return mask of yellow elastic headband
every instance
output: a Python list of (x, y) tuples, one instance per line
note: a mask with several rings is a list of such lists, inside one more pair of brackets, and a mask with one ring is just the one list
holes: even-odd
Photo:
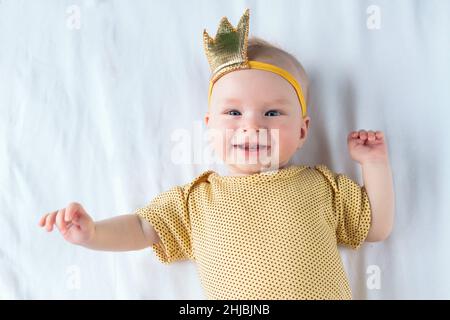
[[(248, 61), (248, 64), (251, 70), (252, 69), (265, 70), (279, 75), (288, 81), (292, 85), (296, 92), (299, 100), (302, 111), (302, 115), (304, 118), (307, 114), (307, 109), (306, 104), (301, 86), (291, 73), (277, 66), (271, 64), (265, 63), (258, 61)], [(213, 86), (216, 81), (210, 81), (208, 97), (208, 106), (209, 106), (212, 93)], [(241, 68), (237, 70), (242, 70)]]

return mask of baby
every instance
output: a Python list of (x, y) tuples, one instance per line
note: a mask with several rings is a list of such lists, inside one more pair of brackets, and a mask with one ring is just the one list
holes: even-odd
[(229, 169), (229, 175), (222, 175), (210, 170), (202, 173), (189, 183), (174, 187), (158, 195), (146, 206), (131, 214), (95, 222), (79, 203), (70, 203), (67, 207), (44, 215), (40, 220), (40, 226), (51, 232), (55, 224), (66, 241), (92, 249), (116, 251), (138, 250), (152, 247), (158, 258), (165, 263), (188, 259), (195, 260), (206, 297), (210, 299), (351, 299), (351, 291), (338, 250), (339, 243), (356, 249), (365, 241), (381, 241), (387, 238), (392, 229), (394, 212), (394, 193), (385, 137), (381, 131), (362, 130), (350, 132), (347, 139), (350, 156), (362, 166), (364, 186), (360, 186), (343, 174), (334, 173), (324, 165), (309, 166), (289, 164), (290, 158), (305, 144), (311, 118), (307, 116), (308, 78), (300, 63), (290, 54), (262, 40), (248, 37), (249, 13), (247, 9), (235, 30), (226, 18), (222, 19), (215, 40), (204, 33), (205, 49), (212, 72), (209, 95), (209, 109), (205, 117), (207, 128), (213, 133), (211, 142), (214, 149)]

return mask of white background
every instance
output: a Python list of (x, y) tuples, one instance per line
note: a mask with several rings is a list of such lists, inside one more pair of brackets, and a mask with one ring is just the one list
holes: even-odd
[[(96, 252), (65, 243), (57, 232), (48, 234), (37, 226), (38, 218), (46, 212), (64, 207), (71, 201), (79, 201), (96, 220), (132, 212), (172, 186), (186, 183), (211, 166), (206, 163), (177, 165), (171, 157), (175, 142), (170, 139), (175, 130), (204, 126), (202, 120), (206, 109), (209, 68), (203, 51), (202, 34), (204, 27), (214, 36), (220, 18), (226, 15), (235, 25), (246, 8), (250, 8), (250, 35), (260, 36), (288, 50), (299, 58), (311, 78), (312, 94), (309, 112), (312, 120), (307, 143), (294, 158), (294, 163), (327, 164), (333, 171), (345, 173), (362, 184), (360, 167), (348, 155), (346, 137), (349, 131), (360, 129), (382, 130), (386, 133), (394, 177), (397, 205), (395, 230), (385, 243), (366, 244), (358, 251), (341, 249), (355, 299), (450, 298), (450, 230), (449, 169), (450, 145), (450, 2), (445, 0), (423, 1), (199, 1), (36, 1), (0, 0), (0, 298), (39, 299), (119, 298), (202, 299), (203, 295), (194, 263), (182, 262), (167, 266), (160, 264), (150, 249), (137, 252), (119, 253)], [(374, 277), (379, 276), (380, 289), (369, 286)], [(194, 137), (192, 146), (202, 146), (201, 138)], [(378, 17), (381, 29), (371, 29)]]

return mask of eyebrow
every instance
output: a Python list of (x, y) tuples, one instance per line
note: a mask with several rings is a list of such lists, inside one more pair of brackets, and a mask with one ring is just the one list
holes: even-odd
[(288, 104), (289, 102), (289, 100), (285, 98), (277, 98), (268, 103), (271, 105), (272, 104)]
[(231, 98), (228, 98), (220, 100), (221, 103), (228, 104), (232, 104), (232, 105), (236, 104), (240, 104), (242, 102), (238, 99)]
[[(276, 104), (288, 104), (289, 102), (289, 100), (285, 98), (276, 98), (265, 104), (271, 105)], [(219, 102), (226, 104), (237, 105), (241, 103), (241, 100), (239, 99), (231, 98), (227, 98), (222, 100)]]

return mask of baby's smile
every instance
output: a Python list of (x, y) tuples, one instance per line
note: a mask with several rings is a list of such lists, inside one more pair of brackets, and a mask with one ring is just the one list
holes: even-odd
[(243, 143), (241, 144), (233, 144), (233, 150), (240, 153), (240, 156), (237, 158), (244, 158), (247, 162), (255, 158), (259, 160), (264, 156), (270, 156), (270, 152), (271, 148), (269, 145), (260, 144), (256, 143)]
[(258, 138), (257, 139), (251, 138), (242, 138), (234, 139), (234, 141), (230, 143), (234, 149), (244, 152), (254, 152), (258, 153), (261, 150), (269, 151), (270, 149), (271, 142), (264, 138), (266, 138), (266, 134), (259, 134)]
[(243, 144), (234, 144), (233, 147), (242, 151), (251, 152), (258, 152), (262, 149), (263, 150), (269, 150), (270, 148), (270, 146), (259, 144), (253, 144), (245, 143)]

